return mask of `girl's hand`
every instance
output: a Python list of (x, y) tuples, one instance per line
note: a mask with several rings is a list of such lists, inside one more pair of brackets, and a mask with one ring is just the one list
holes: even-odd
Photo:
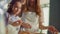
[(22, 23), (22, 20), (18, 20), (16, 21), (10, 25), (14, 26), (17, 26), (22, 25), (23, 21)]

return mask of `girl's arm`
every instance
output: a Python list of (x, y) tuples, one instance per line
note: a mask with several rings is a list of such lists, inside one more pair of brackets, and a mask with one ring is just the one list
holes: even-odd
[(10, 21), (9, 25), (10, 24), (13, 26), (19, 26), (20, 24), (20, 27), (23, 22), (20, 20), (16, 20), (18, 21), (12, 22)]
[[(31, 25), (27, 23), (25, 23), (21, 20), (18, 20), (12, 23), (9, 23), (14, 26), (19, 26), (19, 25), (25, 28), (31, 28)], [(10, 20), (10, 22), (11, 22), (11, 21)]]

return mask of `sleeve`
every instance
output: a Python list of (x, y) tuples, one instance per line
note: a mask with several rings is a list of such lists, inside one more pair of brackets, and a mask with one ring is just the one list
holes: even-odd
[(14, 16), (10, 16), (8, 21), (9, 23), (10, 24), (11, 24), (19, 20), (21, 20), (21, 18), (17, 16), (16, 17)]

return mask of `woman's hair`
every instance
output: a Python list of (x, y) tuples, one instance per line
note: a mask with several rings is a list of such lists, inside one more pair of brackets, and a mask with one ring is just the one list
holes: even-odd
[[(34, 0), (35, 3), (33, 7), (32, 5), (32, 7), (36, 13), (36, 14), (40, 16), (41, 10), (39, 3), (39, 0)], [(30, 4), (31, 4), (30, 0), (28, 1), (26, 2), (28, 2), (27, 5), (27, 9), (29, 12), (29, 8), (31, 8)]]
[(17, 2), (21, 2), (21, 0), (13, 0), (8, 4), (8, 8), (7, 12), (10, 14), (13, 12), (12, 9), (15, 3)]

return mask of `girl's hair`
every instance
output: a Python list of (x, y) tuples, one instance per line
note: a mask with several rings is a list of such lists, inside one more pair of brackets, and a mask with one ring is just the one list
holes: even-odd
[[(34, 6), (31, 7), (35, 10), (36, 14), (40, 16), (41, 10), (39, 3), (39, 0), (34, 0), (35, 3)], [(30, 7), (31, 8), (30, 4), (31, 4), (30, 0), (28, 1), (26, 2), (28, 2), (27, 5), (27, 9), (28, 11)]]
[(10, 15), (11, 14), (13, 13), (12, 9), (15, 3), (17, 2), (21, 2), (21, 0), (13, 0), (8, 4), (8, 9), (7, 11)]
[[(11, 14), (13, 13), (12, 8), (16, 2), (20, 2), (21, 3), (21, 0), (13, 0), (8, 4), (8, 10), (7, 10), (8, 13)], [(22, 16), (22, 10), (21, 10), (21, 13), (20, 16)], [(21, 8), (21, 9), (23, 9)]]

